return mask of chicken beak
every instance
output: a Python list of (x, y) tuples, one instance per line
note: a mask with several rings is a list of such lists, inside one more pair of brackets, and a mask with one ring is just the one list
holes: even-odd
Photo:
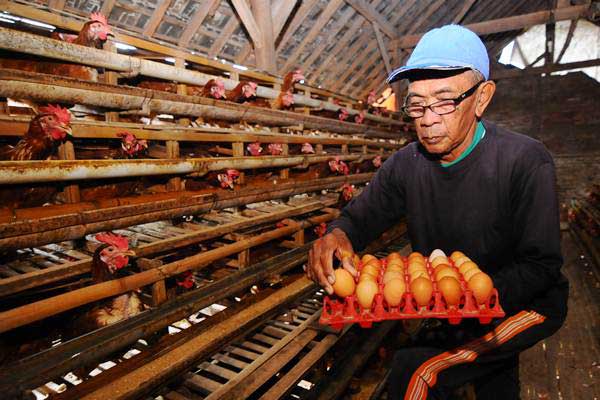
[(74, 135), (72, 133), (72, 128), (70, 126), (66, 125), (61, 125), (60, 127), (66, 134), (66, 135), (70, 136)]
[(136, 256), (136, 253), (132, 250), (127, 250), (121, 253), (123, 254), (121, 255), (126, 256)]

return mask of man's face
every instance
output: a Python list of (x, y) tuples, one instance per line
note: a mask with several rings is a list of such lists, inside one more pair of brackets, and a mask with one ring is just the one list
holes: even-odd
[[(475, 106), (479, 89), (473, 94), (459, 103), (455, 111), (444, 115), (439, 115), (426, 108), (424, 115), (414, 119), (419, 141), (429, 153), (439, 156), (444, 161), (449, 162), (457, 158), (469, 144), (471, 140), (466, 140), (469, 135), (473, 133), (476, 122)], [(429, 105), (441, 100), (454, 99), (472, 87), (476, 83), (473, 72), (469, 70), (453, 76), (432, 79), (426, 78), (413, 81), (409, 84), (406, 105)]]

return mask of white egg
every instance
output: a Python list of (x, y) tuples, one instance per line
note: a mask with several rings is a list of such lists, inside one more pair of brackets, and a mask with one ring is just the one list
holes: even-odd
[(443, 251), (439, 249), (436, 249), (432, 251), (429, 257), (429, 262), (430, 262), (437, 257), (440, 256), (446, 257), (446, 255)]

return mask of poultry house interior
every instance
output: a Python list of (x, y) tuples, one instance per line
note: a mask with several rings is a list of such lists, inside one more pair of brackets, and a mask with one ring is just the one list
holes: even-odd
[[(375, 192), (402, 154), (424, 144), (422, 120), (446, 112), (433, 102), (414, 103), (424, 113), (417, 117), (407, 102), (408, 83), (385, 80), (395, 69), (408, 63), (423, 33), (452, 23), (468, 27), (482, 40), (489, 62), (495, 93), (484, 118), (542, 143), (554, 161), (563, 274), (570, 280), (567, 320), (559, 330), (519, 354), (517, 378), (521, 399), (591, 399), (600, 396), (598, 318), (600, 307), (600, 149), (596, 131), (600, 115), (600, 61), (581, 49), (598, 47), (600, 1), (383, 0), (221, 0), (141, 1), (0, 0), (0, 389), (6, 399), (144, 399), (163, 400), (238, 399), (392, 399), (397, 363), (396, 351), (439, 341), (444, 325), (483, 326), (504, 317), (502, 290), (457, 247), (418, 253), (413, 215), (385, 215), (388, 225), (356, 254), (337, 247), (326, 253), (336, 280), (332, 287), (313, 274), (314, 255), (359, 205), (371, 210), (399, 193), (411, 200), (401, 187)], [(470, 400), (483, 399), (476, 384), (468, 381), (439, 398)], [(458, 318), (445, 286), (456, 276)], [(473, 282), (490, 280), (484, 300)], [(438, 193), (429, 187), (421, 193), (424, 205)], [(423, 174), (411, 164), (401, 175), (419, 177)], [(453, 194), (457, 203), (471, 201), (467, 192)], [(451, 100), (458, 111), (469, 92)], [(474, 222), (471, 216), (455, 220), (459, 226)], [(374, 222), (353, 220), (364, 231)], [(489, 222), (495, 227), (515, 223), (507, 220)], [(477, 240), (486, 241), (485, 232), (476, 232)], [(518, 198), (512, 191), (498, 197)]]

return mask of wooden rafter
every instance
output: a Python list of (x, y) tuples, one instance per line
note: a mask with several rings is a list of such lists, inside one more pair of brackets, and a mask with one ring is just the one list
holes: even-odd
[[(338, 53), (343, 50), (344, 56), (335, 63), (331, 62), (326, 63), (322, 68), (326, 68), (332, 65), (336, 65), (336, 68), (331, 68), (325, 71), (326, 75), (324, 78), (326, 82), (331, 76), (335, 76), (337, 78), (331, 79), (339, 83), (339, 76), (343, 71), (347, 70), (349, 61), (364, 48), (369, 40), (369, 36), (363, 33), (359, 39), (349, 48), (338, 46)], [(399, 21), (404, 15), (406, 11), (412, 7), (416, 0), (407, 0), (397, 12), (393, 22)], [(372, 24), (364, 24), (364, 32), (368, 31), (368, 27)], [(323, 69), (318, 69), (319, 73)]]
[[(567, 7), (546, 11), (542, 11), (481, 22), (465, 25), (470, 29), (480, 35), (518, 30), (541, 24), (546, 24), (549, 20), (557, 21), (575, 19), (585, 14), (589, 7), (588, 5), (579, 5), (577, 6)], [(394, 41), (394, 46), (398, 48), (407, 48), (414, 47), (423, 34), (423, 33), (401, 37)]]
[[(438, 0), (433, 4), (426, 7), (425, 12), (419, 15), (419, 18), (414, 22), (409, 30), (409, 34), (415, 31), (428, 21), (431, 16), (444, 4), (445, 0)], [(371, 62), (364, 65), (359, 71), (355, 71), (355, 77), (344, 86), (340, 91), (344, 92), (346, 88), (351, 87), (355, 80), (362, 77), (367, 86), (370, 82), (366, 79), (364, 79), (364, 71), (365, 71), (372, 66), (373, 62)]]
[(366, 21), (358, 17), (351, 26), (346, 32), (334, 48), (332, 52), (328, 55), (326, 59), (322, 61), (315, 71), (309, 73), (312, 79), (310, 80), (314, 83), (318, 78), (323, 70), (331, 67), (331, 63), (335, 62), (335, 58), (338, 54), (344, 50), (350, 50), (346, 48), (347, 44), (361, 27), (366, 26)]
[[(354, 56), (353, 58), (354, 60), (351, 65), (345, 68), (345, 72), (340, 76), (333, 88), (337, 91), (341, 88), (347, 86), (344, 82), (348, 77), (356, 72), (356, 68), (360, 66), (366, 67), (372, 65), (372, 63), (378, 60), (378, 57), (369, 58), (373, 53), (376, 49), (377, 45), (376, 39), (374, 39), (374, 34), (371, 29), (368, 34), (368, 43), (367, 47), (363, 49), (358, 57)], [(358, 76), (354, 76), (348, 83), (349, 85), (354, 79), (358, 79)]]
[(297, 62), (303, 51), (306, 45), (312, 42), (321, 32), (323, 28), (343, 3), (344, 0), (331, 0), (313, 24), (312, 27), (303, 39), (294, 50), (292, 54), (288, 57), (287, 61), (280, 70), (282, 74), (286, 72)]
[[(307, 0), (302, 2), (302, 4), (298, 10), (295, 14), (284, 35), (276, 47), (276, 49), (278, 52), (296, 30), (302, 23), (312, 7), (316, 2), (316, 0)], [(249, 42), (239, 53), (235, 60), (239, 64), (243, 64), (249, 55), (252, 50), (252, 46)], [(274, 35), (278, 37), (281, 30), (283, 28), (283, 24), (282, 24), (279, 32)]]
[(163, 1), (159, 2), (157, 7), (152, 14), (151, 18), (147, 23), (142, 33), (150, 38), (154, 33), (158, 27), (163, 17), (168, 9), (170, 5), (171, 1)]
[(221, 0), (206, 0), (196, 11), (189, 21), (187, 26), (183, 32), (179, 41), (179, 46), (186, 47), (202, 24), (204, 20), (211, 10), (215, 6), (220, 3)]
[(261, 31), (253, 15), (249, 5), (246, 0), (231, 0), (236, 12), (240, 18), (252, 40), (255, 43), (255, 47), (262, 45), (263, 41)]
[[(361, 60), (352, 64), (348, 71), (340, 79), (340, 83), (347, 79), (348, 75), (353, 77), (346, 83), (341, 86), (337, 84), (340, 92), (346, 92), (348, 88), (352, 87), (354, 82), (360, 79), (365, 80), (365, 74), (374, 64), (378, 64), (380, 61), (379, 57), (373, 56), (369, 57), (373, 52), (371, 51), (377, 47), (375, 39), (374, 43), (370, 44), (365, 51), (365, 56), (356, 60)], [(357, 69), (357, 65), (360, 65), (360, 69)]]
[(548, 74), (552, 72), (562, 71), (574, 69), (593, 67), (600, 65), (600, 59), (593, 59), (591, 60), (581, 61), (562, 64), (554, 64), (531, 68), (521, 69), (493, 71), (492, 79), (503, 79), (523, 77), (529, 75), (533, 75)]
[(66, 2), (66, 0), (49, 0), (48, 3), (48, 7), (57, 10), (63, 10)]
[(471, 8), (476, 1), (477, 0), (469, 0), (465, 2), (463, 6), (459, 11), (453, 20), (453, 23), (458, 24), (460, 23)]
[(345, 0), (345, 1), (368, 20), (374, 24), (377, 24), (384, 33), (391, 38), (395, 38), (398, 36), (394, 25), (389, 22), (383, 15), (379, 14), (375, 8), (371, 5), (367, 3), (363, 0)]
[(376, 38), (381, 56), (384, 62), (385, 67), (388, 74), (392, 72), (388, 51), (385, 46), (380, 30), (376, 23), (373, 23), (373, 28)]
[(221, 50), (225, 45), (230, 38), (234, 31), (239, 27), (239, 23), (236, 17), (233, 14), (229, 19), (225, 26), (217, 37), (210, 49), (208, 53), (209, 58), (212, 58), (219, 54)]
[[(352, 8), (348, 8), (340, 17), (335, 24), (331, 26), (328, 32), (328, 36), (332, 41), (337, 34), (347, 23), (354, 14), (355, 16), (355, 12)], [(329, 40), (322, 40), (318, 46), (312, 49), (311, 55), (303, 62), (298, 66), (305, 72), (313, 63), (317, 58), (331, 43)]]
[(100, 10), (100, 12), (106, 16), (108, 18), (110, 14), (116, 3), (116, 0), (107, 0), (105, 1), (104, 1)]
[(274, 8), (273, 15), (274, 36), (277, 38), (295, 6), (296, 6), (297, 0), (280, 0)]

